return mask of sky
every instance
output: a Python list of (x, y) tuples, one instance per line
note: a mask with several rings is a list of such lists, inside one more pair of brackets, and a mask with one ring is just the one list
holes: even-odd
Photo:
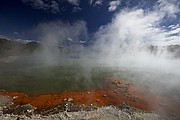
[[(0, 0), (0, 36), (4, 36), (8, 38), (14, 39), (31, 40), (41, 40), (46, 32), (53, 32), (59, 37), (63, 35), (69, 40), (74, 39), (73, 36), (82, 41), (90, 41), (98, 39), (108, 39), (114, 37), (119, 40), (120, 39), (127, 39), (127, 36), (131, 38), (142, 39), (141, 42), (149, 43), (154, 44), (180, 44), (180, 2), (177, 0)], [(84, 33), (76, 33), (79, 35), (71, 35), (71, 33), (77, 31)], [(129, 39), (125, 42), (130, 42), (134, 44), (134, 40), (130, 40)], [(75, 31), (71, 31), (70, 29), (76, 29)], [(44, 29), (50, 29), (46, 31)], [(59, 34), (59, 30), (62, 34)], [(72, 26), (76, 26), (74, 27), (70, 28)]]

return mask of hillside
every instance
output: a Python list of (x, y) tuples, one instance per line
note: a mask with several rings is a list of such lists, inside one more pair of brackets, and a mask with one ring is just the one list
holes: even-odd
[(0, 38), (0, 55), (3, 56), (19, 55), (29, 54), (34, 52), (35, 50), (39, 48), (40, 44), (36, 42), (32, 42), (24, 43), (16, 41), (8, 40), (4, 38)]
[[(25, 55), (33, 53), (38, 49), (40, 48), (41, 44), (37, 42), (33, 41), (26, 43), (18, 41), (8, 40), (4, 38), (0, 38), (0, 56), (4, 56), (5, 54), (5, 56), (20, 55)], [(176, 58), (180, 58), (180, 45), (176, 45), (162, 46), (155, 46), (151, 45), (147, 47), (150, 53), (157, 54), (161, 53), (162, 51), (166, 51), (166, 50)], [(65, 43), (65, 46), (67, 47), (59, 47), (59, 50), (63, 53), (67, 54), (68, 53), (72, 53), (70, 52), (74, 53), (74, 50), (71, 49), (74, 49), (70, 47), (71, 45), (69, 44), (73, 44), (72, 47), (74, 44), (72, 43)], [(77, 48), (79, 48), (78, 45)]]

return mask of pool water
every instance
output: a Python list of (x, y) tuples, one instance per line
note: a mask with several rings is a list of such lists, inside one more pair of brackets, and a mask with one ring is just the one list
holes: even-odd
[(70, 91), (83, 91), (93, 89), (104, 88), (104, 78), (109, 77), (112, 75), (110, 72), (101, 71), (97, 72), (96, 68), (92, 68), (88, 71), (84, 68), (78, 65), (71, 65), (67, 66), (59, 65), (48, 66), (31, 64), (19, 63), (16, 62), (12, 63), (1, 63), (0, 66), (0, 89), (5, 89), (3, 90), (21, 92), (28, 94), (36, 94), (53, 92)]

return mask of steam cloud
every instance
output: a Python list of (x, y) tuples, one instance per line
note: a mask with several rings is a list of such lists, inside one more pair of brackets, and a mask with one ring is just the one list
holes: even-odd
[[(180, 64), (180, 59), (174, 57), (174, 54), (170, 53), (167, 49), (168, 45), (176, 44), (180, 44), (179, 24), (170, 26), (168, 31), (163, 27), (161, 27), (161, 24), (165, 18), (170, 18), (175, 19), (176, 15), (179, 11), (179, 7), (172, 2), (170, 2), (159, 0), (157, 5), (153, 6), (153, 10), (146, 10), (135, 8), (129, 9), (125, 9), (116, 14), (110, 23), (104, 26), (101, 26), (97, 32), (94, 35), (90, 41), (94, 41), (93, 45), (85, 47), (79, 41), (85, 41), (89, 40), (88, 31), (86, 27), (86, 23), (83, 21), (78, 21), (72, 24), (59, 21), (47, 23), (43, 23), (38, 26), (35, 31), (37, 32), (41, 41), (43, 45), (42, 50), (39, 55), (41, 56), (38, 58), (46, 64), (50, 65), (75, 63), (84, 66), (87, 75), (90, 71), (92, 67), (100, 67), (104, 66), (113, 67), (118, 67), (125, 72), (120, 73), (123, 78), (121, 79), (128, 79), (138, 83), (142, 83), (149, 86), (152, 90), (161, 92), (165, 92), (174, 89), (179, 89), (178, 87), (180, 84), (180, 76), (179, 72)], [(59, 47), (64, 45), (68, 41), (74, 44), (67, 47), (73, 53), (71, 54), (75, 54), (80, 58), (77, 60), (71, 60), (67, 55), (62, 55), (59, 51)], [(152, 45), (157, 47), (155, 51), (152, 51), (148, 48)]]
[[(121, 69), (127, 70), (129, 74), (125, 75), (125, 78), (133, 80), (134, 82), (146, 84), (148, 86), (150, 86), (150, 89), (157, 93), (157, 91), (160, 92), (168, 90), (176, 89), (180, 84), (180, 77), (179, 73), (180, 62), (179, 58), (174, 58), (174, 54), (170, 53), (167, 49), (167, 45), (180, 44), (180, 40), (179, 27), (175, 27), (175, 28), (168, 31), (163, 28), (160, 24), (162, 23), (165, 18), (176, 18), (176, 13), (179, 12), (179, 8), (175, 4), (164, 1), (157, 1), (161, 4), (155, 5), (153, 11), (148, 11), (141, 9), (125, 9), (115, 15), (115, 16), (112, 20), (112, 22), (107, 25), (100, 27), (99, 31), (95, 34), (94, 38), (96, 42), (94, 48), (98, 51), (100, 51), (98, 57), (99, 61), (104, 64), (111, 66), (117, 66)], [(152, 45), (158, 46), (155, 52), (150, 51), (148, 47)], [(177, 34), (174, 36), (172, 36), (172, 33)], [(162, 90), (162, 88), (166, 88)]]
[(63, 56), (59, 51), (62, 46), (63, 49), (65, 45), (67, 48), (68, 42), (71, 42), (68, 44), (72, 44), (72, 46), (69, 46), (67, 50), (65, 47), (67, 53), (69, 48), (70, 50), (71, 48), (72, 52), (77, 52), (77, 49), (79, 49), (79, 40), (87, 40), (88, 38), (86, 23), (83, 21), (79, 21), (73, 24), (68, 23), (64, 23), (61, 21), (55, 21), (57, 22), (43, 23), (37, 26), (38, 27), (34, 30), (39, 37), (42, 43), (42, 49), (39, 55), (39, 59), (40, 59), (46, 64), (52, 65), (61, 63), (67, 61), (66, 56)]

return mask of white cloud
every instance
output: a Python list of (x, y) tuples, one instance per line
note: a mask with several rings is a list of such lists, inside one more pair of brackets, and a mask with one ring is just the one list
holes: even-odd
[(171, 30), (167, 33), (172, 34), (180, 34), (180, 27), (178, 23), (177, 25), (175, 25), (168, 28), (171, 28)]
[(30, 3), (34, 8), (39, 9), (45, 9), (43, 10), (49, 9), (49, 5), (47, 4), (42, 0), (22, 0), (22, 2), (26, 3)]
[(102, 5), (103, 4), (103, 0), (89, 0), (89, 4), (95, 6)]
[(108, 11), (115, 11), (120, 4), (122, 2), (119, 0), (114, 0), (110, 2), (109, 5)]
[[(146, 11), (142, 9), (133, 8), (131, 9), (124, 9), (113, 18), (112, 22), (107, 25), (103, 26), (100, 27), (99, 31), (95, 34), (95, 38), (98, 42), (96, 43), (101, 46), (108, 45), (108, 51), (105, 47), (103, 50), (107, 52), (108, 52), (109, 48), (111, 52), (110, 54), (115, 53), (118, 51), (123, 51), (121, 52), (128, 51), (132, 51), (133, 46), (154, 45), (162, 45), (162, 46), (166, 45), (175, 44), (179, 44), (180, 46), (180, 29), (179, 24), (177, 25), (173, 25), (171, 29), (162, 28), (160, 24), (164, 21), (164, 19), (167, 15), (167, 11), (162, 11), (162, 8), (166, 7), (166, 5), (163, 7), (160, 3), (158, 7), (157, 5), (152, 11)], [(167, 16), (173, 19), (177, 16), (175, 16), (177, 12), (176, 10), (170, 12), (172, 13)], [(177, 5), (174, 4), (173, 5), (176, 9)], [(123, 49), (118, 49), (121, 47)]]
[(78, 6), (79, 6), (80, 0), (67, 0), (67, 2), (73, 5)]
[(83, 9), (78, 6), (74, 6), (73, 8), (73, 12), (78, 12), (79, 11)]
[(67, 1), (59, 0), (20, 0), (24, 3), (27, 3), (31, 5), (32, 7), (36, 9), (40, 9), (45, 11), (53, 13), (57, 13), (61, 12), (60, 9), (60, 4), (64, 4), (64, 2), (66, 2), (74, 6), (73, 8), (73, 12), (75, 12), (81, 10), (80, 5), (80, 0), (65, 0)]
[(13, 34), (18, 35), (19, 35), (19, 32), (15, 32), (17, 31), (13, 32)]
[(44, 0), (22, 0), (22, 2), (27, 3), (28, 3), (33, 7), (36, 9), (41, 9), (52, 13), (56, 13), (60, 12), (59, 5), (57, 2), (58, 1), (52, 0), (48, 1), (48, 2)]
[(94, 0), (89, 0), (89, 4), (92, 5)]
[(80, 7), (80, 0), (67, 0), (68, 3), (72, 5), (73, 5), (73, 9), (72, 12), (77, 12), (83, 9)]
[(179, 2), (176, 0), (170, 0), (172, 1), (166, 0), (158, 0), (158, 2), (159, 4), (155, 6), (155, 9), (159, 11), (159, 14), (163, 15), (161, 16), (165, 16), (165, 15), (169, 17), (176, 17), (176, 13), (180, 12), (180, 0)]
[(168, 26), (172, 29), (175, 29), (180, 27), (180, 24), (176, 24), (178, 25), (172, 25)]
[(102, 5), (103, 1), (104, 0), (96, 0), (94, 5), (96, 6), (97, 5)]
[(59, 5), (56, 1), (51, 1), (51, 12), (54, 13), (60, 12)]

